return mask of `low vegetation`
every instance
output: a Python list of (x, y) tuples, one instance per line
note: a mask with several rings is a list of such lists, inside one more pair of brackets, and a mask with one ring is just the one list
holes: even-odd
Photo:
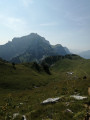
[[(66, 56), (65, 58), (61, 58), (57, 60), (57, 58), (51, 58), (54, 59), (51, 64), (50, 64), (44, 61), (47, 68), (46, 68), (42, 65), (38, 64), (35, 62), (29, 63), (15, 64), (13, 63), (11, 64), (2, 60), (0, 60), (0, 120), (26, 120), (38, 120), (83, 120), (88, 116), (87, 114), (87, 110), (89, 115), (90, 108), (89, 110), (90, 102), (90, 97), (88, 93), (88, 89), (90, 86), (90, 60), (86, 60), (80, 57), (75, 55), (70, 55), (72, 56)], [(58, 98), (58, 97), (62, 98), (58, 101), (54, 103), (49, 103), (44, 105), (40, 103), (49, 98)], [(86, 96), (87, 98), (88, 99), (78, 100), (73, 98), (69, 96), (74, 95)]]

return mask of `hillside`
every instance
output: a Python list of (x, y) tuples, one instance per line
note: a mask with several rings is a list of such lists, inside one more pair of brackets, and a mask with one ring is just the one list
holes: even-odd
[[(52, 58), (49, 57), (49, 61), (51, 58), (53, 61), (50, 68), (51, 75), (47, 74), (42, 66), (38, 64), (38, 68), (35, 63), (13, 64), (7, 63), (3, 61), (0, 62), (0, 96), (1, 94), (0, 101), (0, 106), (2, 106), (0, 112), (0, 116), (1, 120), (5, 120), (5, 117), (7, 117), (7, 120), (11, 118), (12, 118), (14, 113), (18, 113), (18, 114), (14, 120), (18, 120), (22, 119), (22, 115), (26, 115), (24, 116), (29, 120), (40, 120), (44, 119), (46, 120), (50, 119), (57, 120), (81, 120), (85, 118), (87, 109), (84, 105), (89, 102), (90, 98), (88, 95), (88, 88), (90, 85), (90, 60), (86, 60), (76, 55), (68, 55), (61, 59), (61, 56), (56, 56)], [(51, 103), (43, 105), (40, 103), (49, 98), (58, 98), (56, 97), (60, 97), (59, 101), (53, 104)], [(78, 94), (81, 96), (87, 96), (88, 98), (89, 99), (81, 100), (74, 100), (76, 99), (69, 97), (72, 95), (76, 95)]]
[(39, 35), (35, 33), (33, 33), (29, 34), (29, 35), (17, 38), (13, 38), (13, 40), (12, 41), (7, 43), (4, 45), (0, 45), (0, 57), (1, 57), (6, 60), (10, 61), (11, 60), (12, 62), (19, 63), (24, 62), (37, 61), (42, 59), (48, 56), (55, 55), (65, 55), (69, 53), (64, 49), (65, 48), (61, 45), (57, 45), (53, 46), (43, 37), (42, 37)]
[[(16, 63), (16, 65), (12, 63), (13, 64), (7, 63), (0, 61), (0, 88), (9, 89), (31, 89), (36, 86), (40, 86), (46, 84), (47, 82), (47, 77), (49, 76), (47, 72), (43, 67), (44, 66), (39, 65), (36, 63), (35, 62), (31, 63), (19, 64), (18, 66)], [(43, 77), (44, 76), (46, 77)]]

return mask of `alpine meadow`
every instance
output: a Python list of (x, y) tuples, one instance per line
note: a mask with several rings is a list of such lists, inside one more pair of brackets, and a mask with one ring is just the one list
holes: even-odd
[(85, 0), (44, 0), (46, 1), (38, 0), (19, 0), (11, 1), (4, 0), (0, 2), (0, 63), (0, 120), (90, 120), (90, 2), (89, 0), (83, 1)]

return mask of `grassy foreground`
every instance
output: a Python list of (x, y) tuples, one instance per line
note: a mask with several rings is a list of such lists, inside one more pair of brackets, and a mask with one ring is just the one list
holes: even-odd
[[(66, 58), (58, 61), (56, 63), (52, 65), (50, 69), (51, 73), (51, 75), (47, 74), (43, 69), (41, 66), (40, 71), (39, 71), (33, 67), (33, 63), (29, 63), (13, 65), (9, 63), (3, 62), (5, 61), (0, 61), (0, 120), (23, 120), (22, 115), (26, 116), (27, 120), (78, 120), (84, 120), (85, 117), (87, 112), (87, 105), (90, 101), (90, 97), (88, 93), (88, 89), (90, 86), (90, 60), (86, 60), (76, 56), (75, 56), (70, 59)], [(61, 97), (61, 99), (57, 102), (53, 104), (50, 104), (42, 105), (41, 102), (49, 98), (54, 98), (56, 97)], [(72, 95), (76, 95), (74, 94), (78, 94), (82, 96), (87, 96), (87, 99), (81, 100), (74, 100), (76, 99), (69, 97)], [(17, 113), (20, 115), (17, 115), (14, 119), (13, 113)]]

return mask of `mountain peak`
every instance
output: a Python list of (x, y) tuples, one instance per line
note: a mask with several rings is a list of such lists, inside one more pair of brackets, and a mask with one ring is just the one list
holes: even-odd
[(33, 36), (41, 36), (39, 34), (35, 33), (31, 33), (28, 35)]
[(14, 41), (12, 40), (23, 38), (27, 37), (31, 37), (40, 36), (36, 33), (30, 33), (30, 34), (19, 37), (15, 37), (11, 40)]
[(62, 47), (62, 45), (61, 44), (57, 44), (53, 47)]
[(43, 37), (39, 35), (36, 33), (32, 33), (30, 34), (25, 36), (14, 38), (13, 39), (13, 40), (5, 45), (3, 45), (3, 50), (1, 46), (0, 48), (0, 57), (1, 57), (6, 60), (11, 60), (11, 59), (16, 57), (19, 56), (21, 56), (18, 58), (22, 59), (21, 58), (29, 59), (28, 61), (34, 60), (36, 59), (38, 60), (43, 58), (43, 56), (59, 55), (65, 55), (67, 54), (64, 48), (61, 44), (56, 44), (58, 45), (53, 46)]

